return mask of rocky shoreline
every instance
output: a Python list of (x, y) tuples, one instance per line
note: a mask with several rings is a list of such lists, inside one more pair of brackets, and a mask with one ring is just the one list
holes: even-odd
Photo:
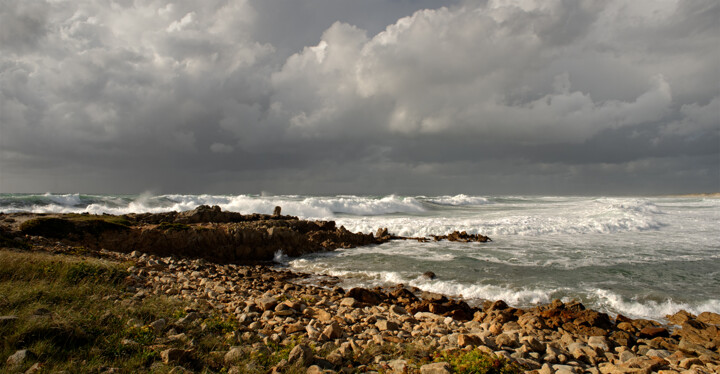
[[(128, 268), (127, 288), (134, 293), (133, 300), (141, 300), (149, 295), (164, 295), (193, 302), (202, 310), (218, 311), (238, 322), (234, 335), (239, 344), (226, 351), (216, 352), (221, 363), (230, 372), (243, 373), (244, 369), (234, 363), (248, 352), (298, 341), (286, 360), (272, 368), (276, 373), (299, 363), (310, 373), (357, 372), (450, 373), (450, 363), (433, 360), (415, 360), (396, 354), (380, 352), (372, 348), (390, 345), (413, 351), (415, 357), (435, 357), (439, 352), (479, 350), (515, 362), (524, 371), (538, 373), (720, 373), (720, 315), (706, 312), (696, 316), (683, 311), (667, 317), (672, 325), (663, 325), (655, 321), (611, 316), (585, 308), (581, 303), (554, 301), (550, 304), (524, 309), (512, 308), (502, 301), (488, 301), (481, 307), (472, 307), (463, 301), (399, 285), (385, 289), (340, 289), (330, 280), (313, 285), (303, 281), (310, 276), (262, 264), (246, 265), (233, 263), (221, 255), (216, 262), (212, 256), (182, 256), (161, 251), (153, 254), (99, 246), (106, 243), (103, 238), (107, 231), (89, 231), (73, 239), (89, 245), (86, 254), (134, 264)], [(158, 322), (156, 326), (166, 342), (156, 345), (165, 364), (182, 365), (184, 357), (193, 351), (191, 334), (202, 319), (192, 312), (178, 320)], [(76, 250), (68, 237), (57, 239), (27, 233), (14, 239), (30, 245), (33, 249), (58, 253), (69, 253)], [(17, 233), (23, 222), (5, 215), (5, 233)], [(158, 230), (162, 222), (145, 223), (147, 230)], [(278, 216), (249, 222), (285, 221)], [(184, 227), (180, 230), (164, 229), (170, 234), (188, 231)], [(175, 216), (170, 224), (185, 224)], [(362, 240), (346, 233), (344, 238)], [(195, 223), (210, 226), (220, 223)]]

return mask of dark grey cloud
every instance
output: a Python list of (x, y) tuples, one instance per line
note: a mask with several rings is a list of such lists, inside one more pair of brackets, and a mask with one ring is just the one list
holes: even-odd
[(134, 1), (16, 2), (0, 0), (0, 183), (1, 191), (50, 191), (236, 193), (266, 191), (281, 193), (660, 193), (720, 190), (720, 41), (720, 5), (715, 1), (528, 1), (438, 2), (401, 0), (345, 1), (314, 0), (300, 1)]

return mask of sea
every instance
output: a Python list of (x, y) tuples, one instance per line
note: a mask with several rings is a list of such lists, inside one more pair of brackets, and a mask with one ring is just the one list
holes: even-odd
[[(493, 241), (485, 243), (393, 241), (380, 245), (346, 249), (289, 258), (279, 251), (276, 255), (277, 265), (294, 271), (340, 277), (343, 288), (406, 285), (461, 298), (476, 306), (487, 300), (504, 300), (512, 306), (527, 307), (550, 302), (555, 299), (580, 301), (587, 307), (611, 314), (663, 321), (667, 315), (683, 309), (695, 314), (706, 311), (720, 313), (720, 198), (715, 197), (489, 196), (456, 195), (440, 196), (363, 196), (347, 195), (325, 196), (245, 194), (239, 195), (107, 195), (46, 193), (42, 194), (0, 194), (0, 212), (80, 212), (116, 214), (191, 210), (201, 204), (218, 205), (224, 210), (246, 213), (272, 213), (275, 206), (281, 206), (283, 214), (307, 219), (332, 220), (353, 232), (375, 233), (378, 228), (387, 228), (392, 235), (425, 237), (458, 231), (489, 236)], [(435, 280), (422, 276), (427, 270), (436, 273)]]

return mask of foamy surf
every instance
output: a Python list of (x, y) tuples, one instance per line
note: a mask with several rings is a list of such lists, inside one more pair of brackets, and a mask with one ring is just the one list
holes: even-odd
[[(658, 319), (682, 309), (695, 313), (705, 311), (719, 312), (720, 270), (720, 199), (703, 197), (561, 197), (448, 195), (444, 196), (358, 196), (354, 195), (316, 196), (262, 194), (210, 195), (171, 194), (107, 195), (45, 193), (41, 194), (0, 194), (0, 212), (74, 213), (117, 214), (192, 210), (199, 205), (218, 205), (224, 210), (246, 213), (270, 213), (280, 205), (284, 214), (310, 219), (332, 220), (352, 231), (371, 233), (386, 226), (393, 235), (427, 237), (458, 231), (491, 236), (493, 243), (467, 243), (395, 241), (381, 245), (344, 250), (291, 259), (278, 252), (276, 260), (298, 271), (343, 276), (347, 285), (386, 285), (405, 283), (429, 291), (450, 294), (471, 300), (502, 299), (514, 306), (528, 306), (558, 298), (566, 300), (577, 299), (595, 309), (629, 316)], [(434, 271), (439, 277), (432, 281), (419, 277), (425, 271)]]

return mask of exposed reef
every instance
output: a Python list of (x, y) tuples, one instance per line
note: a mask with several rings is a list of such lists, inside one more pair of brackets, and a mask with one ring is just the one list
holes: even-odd
[(45, 237), (68, 241), (94, 249), (111, 248), (115, 251), (128, 253), (136, 250), (161, 256), (173, 256), (200, 258), (221, 263), (240, 263), (272, 260), (276, 252), (280, 251), (289, 256), (299, 256), (303, 254), (381, 243), (389, 239), (376, 238), (371, 234), (353, 233), (342, 227), (337, 227), (333, 221), (315, 221), (301, 220), (297, 217), (280, 215), (279, 209), (272, 215), (256, 214), (244, 215), (239, 213), (222, 211), (220, 207), (203, 205), (191, 211), (181, 212), (130, 214), (120, 216), (80, 214), (41, 214), (19, 213), (6, 214), (3, 222), (11, 225), (5, 229), (16, 234)]

